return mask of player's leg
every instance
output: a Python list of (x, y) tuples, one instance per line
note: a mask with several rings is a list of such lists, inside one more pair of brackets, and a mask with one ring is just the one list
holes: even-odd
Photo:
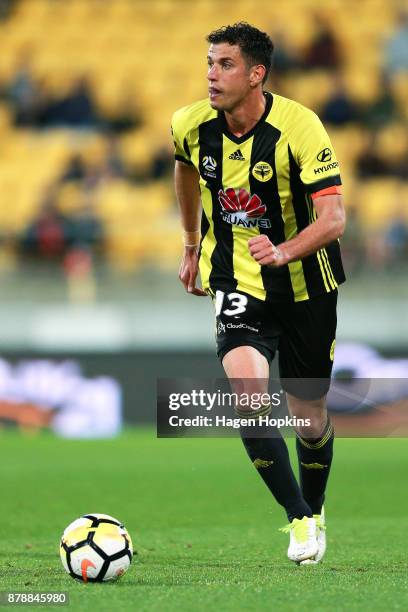
[(324, 498), (333, 458), (334, 431), (327, 413), (325, 396), (317, 400), (301, 400), (287, 393), (288, 409), (291, 415), (303, 420), (310, 419), (310, 426), (305, 427), (297, 426), (296, 450), (298, 455), (300, 483), (303, 496), (311, 508), (317, 524), (318, 551), (314, 560), (308, 559), (301, 564), (315, 563), (321, 561), (326, 551), (326, 531), (324, 505)]
[(296, 427), (296, 448), (298, 456), (300, 483), (303, 496), (311, 508), (322, 528), (318, 533), (319, 541), (319, 559), (323, 556), (325, 549), (325, 533), (323, 528), (324, 518), (323, 503), (333, 457), (334, 432), (326, 408), (326, 395), (329, 388), (337, 320), (336, 315), (337, 291), (303, 302), (294, 304), (289, 312), (285, 310), (286, 327), (280, 343), (280, 371), (283, 385), (287, 393), (288, 408), (291, 415), (303, 420), (309, 419), (310, 424)]
[[(245, 294), (234, 291), (226, 294), (218, 291), (215, 302), (216, 310), (217, 351), (232, 386), (249, 395), (256, 393), (259, 397), (268, 392), (269, 370), (269, 362), (273, 359), (278, 342), (280, 329), (269, 315), (270, 307), (263, 302)], [(292, 469), (286, 444), (277, 428), (258, 425), (257, 429), (242, 426), (240, 432), (246, 450), (254, 466), (275, 498), (285, 509), (290, 521), (290, 544), (287, 554), (291, 560), (298, 561), (312, 557), (317, 553), (316, 524), (309, 507), (304, 501)], [(248, 410), (240, 403), (237, 407), (237, 414), (243, 418), (247, 415)], [(258, 412), (261, 417), (270, 413), (271, 406), (262, 406)], [(255, 417), (254, 410), (249, 415)]]
[(316, 400), (304, 400), (287, 393), (288, 410), (290, 414), (303, 421), (310, 420), (310, 425), (304, 427), (299, 425), (296, 429), (297, 436), (296, 447), (298, 456), (300, 481), (303, 496), (311, 508), (314, 515), (320, 515), (324, 501), (327, 483), (333, 458), (334, 431), (327, 413), (325, 396)]
[[(305, 516), (312, 516), (311, 510), (302, 497), (299, 486), (292, 469), (286, 444), (277, 428), (268, 426), (249, 427), (241, 426), (240, 432), (243, 443), (250, 459), (268, 488), (278, 502), (285, 508), (290, 522), (295, 518), (301, 519)], [(250, 396), (254, 394), (258, 396), (268, 393), (269, 363), (265, 356), (252, 346), (241, 346), (228, 351), (225, 355), (222, 362), (226, 374), (231, 381), (233, 390), (239, 380), (240, 392)], [(243, 406), (237, 406), (238, 415), (244, 418), (247, 416), (252, 418), (258, 414), (270, 414), (270, 404), (266, 412), (262, 409), (255, 411)]]

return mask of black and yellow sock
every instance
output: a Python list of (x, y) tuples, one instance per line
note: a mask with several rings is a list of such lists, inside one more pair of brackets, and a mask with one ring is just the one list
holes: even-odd
[[(300, 488), (292, 469), (286, 444), (277, 427), (257, 425), (259, 437), (255, 437), (257, 429), (241, 425), (240, 432), (242, 440), (248, 455), (264, 482), (279, 504), (285, 508), (290, 523), (295, 518), (300, 519), (304, 516), (312, 517), (312, 511), (303, 498)], [(243, 417), (246, 413), (236, 410), (238, 416)], [(258, 412), (251, 414), (251, 418), (255, 418)], [(263, 412), (262, 416), (266, 416), (264, 407)]]
[(299, 463), (299, 472), (301, 489), (303, 497), (313, 511), (313, 514), (320, 514), (325, 497), (325, 492), (333, 456), (334, 431), (329, 418), (320, 439), (304, 439), (297, 435), (296, 446)]

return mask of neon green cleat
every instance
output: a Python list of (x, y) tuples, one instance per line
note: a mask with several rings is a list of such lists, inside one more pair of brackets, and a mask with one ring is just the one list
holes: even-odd
[(300, 565), (312, 565), (319, 563), (322, 559), (326, 551), (326, 535), (325, 514), (324, 507), (322, 507), (321, 515), (312, 515), (316, 521), (316, 531), (318, 546), (318, 551), (314, 558), (310, 558), (305, 560), (300, 563)]
[(293, 561), (298, 562), (315, 557), (318, 552), (318, 545), (316, 532), (317, 527), (315, 518), (311, 518), (305, 516), (301, 519), (295, 519), (288, 525), (280, 529), (280, 531), (290, 534), (290, 541), (287, 554), (289, 559)]

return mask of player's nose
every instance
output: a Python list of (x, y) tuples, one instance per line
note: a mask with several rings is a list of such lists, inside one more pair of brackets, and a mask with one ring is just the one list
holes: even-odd
[(213, 81), (217, 79), (217, 70), (215, 64), (213, 64), (208, 70), (207, 77), (209, 81)]

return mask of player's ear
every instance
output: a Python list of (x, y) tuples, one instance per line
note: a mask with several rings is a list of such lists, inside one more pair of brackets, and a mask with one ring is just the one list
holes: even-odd
[(261, 83), (262, 83), (266, 73), (266, 67), (261, 64), (259, 64), (251, 67), (250, 76), (250, 83), (251, 87), (256, 87)]

